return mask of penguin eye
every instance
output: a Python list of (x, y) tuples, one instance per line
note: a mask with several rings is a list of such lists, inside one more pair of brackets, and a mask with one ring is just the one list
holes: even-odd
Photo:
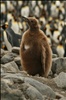
[(33, 23), (33, 20), (30, 21)]

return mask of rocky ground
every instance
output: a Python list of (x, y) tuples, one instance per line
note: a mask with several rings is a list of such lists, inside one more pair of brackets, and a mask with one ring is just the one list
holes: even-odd
[(1, 55), (0, 53), (1, 63), (1, 100), (66, 100), (66, 58), (60, 58), (53, 54), (52, 57), (53, 58), (52, 61), (52, 70), (49, 75), (48, 78), (40, 77), (39, 76), (39, 75), (32, 76), (27, 74), (25, 71), (20, 71), (21, 67), (19, 52), (19, 48), (15, 47), (13, 47), (11, 52), (9, 52), (5, 50), (1, 49)]

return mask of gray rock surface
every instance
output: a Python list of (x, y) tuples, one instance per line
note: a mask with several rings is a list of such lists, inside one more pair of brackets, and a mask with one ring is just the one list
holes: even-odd
[(58, 76), (54, 78), (54, 80), (58, 87), (65, 88), (66, 90), (66, 73), (62, 72), (58, 75)]
[[(66, 100), (66, 58), (60, 58), (56, 56), (58, 55), (53, 55), (52, 62), (52, 69), (51, 73), (50, 73), (48, 78), (41, 77), (38, 75), (33, 76), (29, 75), (26, 71), (23, 71), (19, 68), (22, 68), (20, 58), (19, 52), (19, 48), (13, 47), (11, 52), (9, 52), (4, 50), (0, 50), (2, 51), (1, 54), (1, 99), (4, 100), (64, 100), (64, 99)], [(53, 72), (55, 76), (55, 78), (52, 78)]]
[[(22, 76), (22, 74), (18, 73), (20, 74), (14, 75), (16, 74), (12, 74), (8, 73), (10, 74), (6, 74), (2, 77), (1, 82), (2, 80), (1, 84), (2, 94), (1, 92), (2, 97), (3, 98), (1, 99), (6, 98), (6, 100), (8, 100), (7, 97), (10, 98), (8, 99), (12, 98), (12, 100), (16, 99), (17, 100), (23, 100), (21, 99), (20, 99), (23, 93), (24, 96), (25, 94), (26, 100), (28, 100), (28, 98), (31, 100), (38, 100), (36, 99), (40, 100), (44, 100), (44, 98), (48, 96), (50, 98), (55, 98), (56, 96), (53, 90), (48, 86), (44, 84), (42, 84), (42, 83), (37, 81), (37, 80), (30, 78)], [(5, 95), (6, 93), (7, 95), (8, 96)], [(4, 84), (4, 88), (3, 86)]]
[(52, 58), (55, 58), (59, 56), (55, 54), (52, 54)]
[[(41, 93), (34, 87), (28, 84), (30, 86), (26, 89), (25, 93), (27, 93), (25, 94), (29, 96), (31, 100), (40, 99), (38, 100), (43, 100), (43, 97)], [(27, 83), (22, 85), (25, 85), (23, 86), (27, 85)]]
[(66, 57), (62, 58), (54, 58), (52, 61), (52, 71), (55, 75), (55, 73), (58, 74), (61, 72), (66, 72)]
[(13, 79), (11, 80), (16, 79), (21, 79), (19, 80), (26, 82), (24, 83), (28, 83), (35, 88), (43, 95), (47, 95), (49, 97), (55, 98), (56, 95), (55, 94), (53, 90), (48, 86), (42, 83), (37, 81), (37, 80), (27, 77), (23, 77), (23, 76), (19, 74), (15, 75), (9, 74), (11, 75), (7, 75), (3, 78), (7, 79), (5, 78), (9, 79)]
[[(51, 80), (46, 79), (46, 81), (47, 81), (48, 85), (46, 85), (46, 82), (45, 82), (45, 84), (44, 83), (42, 83), (42, 81), (39, 82), (37, 79), (33, 79), (33, 77), (31, 77), (26, 74), (25, 74), (25, 72), (22, 73), (21, 72), (16, 73), (15, 71), (14, 73), (1, 73), (1, 86), (2, 88), (1, 89), (2, 89), (2, 92), (1, 95), (2, 95), (2, 100), (7, 100), (10, 99), (11, 100), (10, 98), (12, 98), (12, 100), (16, 99), (16, 100), (24, 100), (25, 99), (25, 100), (54, 100), (55, 99), (58, 100), (58, 99), (56, 99), (56, 94), (55, 91), (51, 88), (52, 87), (52, 84), (53, 84), (54, 87), (54, 83), (52, 83), (53, 81), (51, 82)], [(57, 94), (58, 97), (61, 98), (61, 95)], [(50, 83), (52, 83), (51, 85), (51, 87), (49, 86)], [(39, 79), (41, 79), (40, 76)], [(7, 96), (5, 94), (7, 94)], [(42, 80), (43, 80), (43, 77)], [(45, 79), (44, 80), (45, 81)], [(10, 91), (12, 91), (10, 92)], [(17, 94), (17, 93), (19, 93)], [(49, 82), (50, 81), (50, 82)], [(17, 96), (18, 95), (18, 96)], [(53, 99), (52, 99), (53, 98)]]
[(17, 55), (13, 53), (10, 52), (10, 53), (5, 54), (1, 59), (1, 63), (4, 64), (14, 60), (14, 57), (18, 56)]
[(1, 54), (0, 55), (1, 57), (7, 53), (8, 53), (8, 51), (1, 49)]
[(21, 60), (20, 56), (18, 56), (14, 58), (14, 61), (18, 64), (16, 65), (21, 66), (21, 61), (19, 60)]
[(2, 72), (18, 72), (19, 70), (17, 64), (13, 61), (9, 62), (11, 63), (2, 64), (1, 67)]
[(42, 83), (30, 78), (25, 78), (25, 82), (27, 82), (31, 85), (35, 87), (38, 91), (41, 91), (39, 92), (43, 95), (47, 95), (49, 97), (55, 98), (56, 95), (55, 94), (53, 90), (48, 86), (44, 84), (42, 84)]
[(20, 50), (20, 47), (12, 47), (12, 48), (11, 52), (19, 54)]
[(66, 100), (66, 97), (63, 97), (59, 100)]

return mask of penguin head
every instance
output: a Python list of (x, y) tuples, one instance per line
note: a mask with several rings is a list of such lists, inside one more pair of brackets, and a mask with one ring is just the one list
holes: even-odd
[(1, 26), (5, 31), (7, 27), (8, 29), (8, 22), (7, 22)]
[(51, 47), (51, 37), (48, 33), (47, 38), (48, 42)]
[(61, 47), (62, 49), (64, 45), (63, 44), (61, 40), (57, 46), (58, 47), (61, 49)]
[(27, 18), (22, 16), (23, 20), (27, 22), (31, 30), (32, 29), (38, 29), (39, 28), (38, 21), (35, 17), (29, 17)]
[(58, 42), (62, 42), (64, 46), (65, 42), (65, 37), (62, 33), (62, 36), (61, 34), (56, 38), (60, 41)]
[(53, 20), (53, 18), (51, 17), (49, 17), (48, 21), (49, 25)]
[(61, 47), (63, 45), (62, 41), (60, 41), (59, 44)]
[(6, 29), (8, 26), (8, 22), (6, 22), (5, 25)]

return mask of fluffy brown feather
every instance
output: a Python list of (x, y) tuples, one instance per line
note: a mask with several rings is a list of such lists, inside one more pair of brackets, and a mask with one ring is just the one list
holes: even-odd
[[(21, 46), (20, 44), (20, 49), (21, 63), (23, 67), (23, 70), (27, 71), (28, 74), (34, 75), (39, 74), (40, 76), (44, 76), (47, 77), (49, 73), (50, 69), (51, 71), (52, 61), (52, 56), (51, 49), (48, 42), (47, 38), (43, 31), (40, 30), (39, 27), (37, 19), (36, 19), (32, 17), (30, 17), (29, 19), (28, 17), (28, 21), (27, 19), (30, 28), (26, 31), (25, 32), (22, 37)], [(35, 26), (32, 26), (33, 25)]]

